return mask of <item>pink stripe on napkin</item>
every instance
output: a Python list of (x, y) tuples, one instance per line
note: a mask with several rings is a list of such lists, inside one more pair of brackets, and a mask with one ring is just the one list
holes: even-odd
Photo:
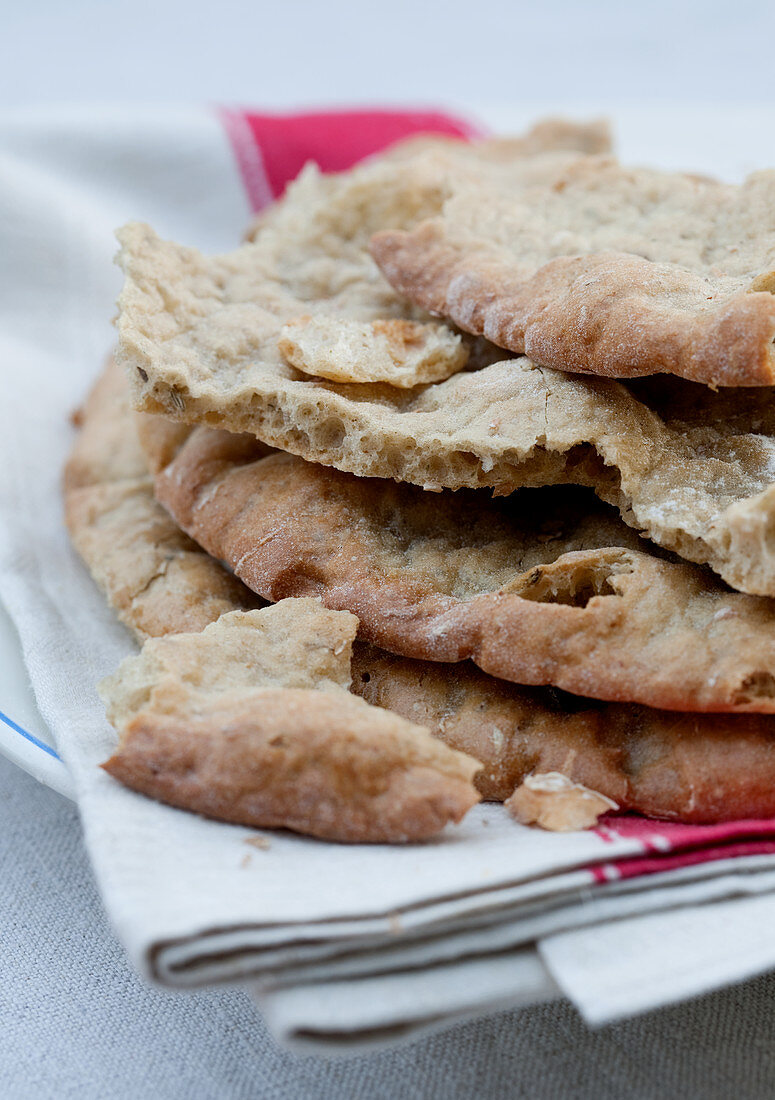
[(636, 842), (643, 852), (642, 856), (627, 856), (588, 867), (597, 884), (714, 861), (745, 856), (775, 854), (775, 820), (742, 820), (709, 825), (689, 825), (649, 819), (635, 814), (613, 815), (602, 817), (594, 831), (601, 839), (609, 843), (624, 839)]
[(775, 819), (746, 819), (707, 825), (685, 824), (650, 819), (636, 814), (605, 815), (594, 831), (603, 839), (624, 838), (639, 840), (645, 852), (658, 853), (690, 848), (699, 848), (747, 838), (752, 839), (775, 838)]
[(665, 855), (649, 855), (644, 857), (626, 858), (596, 865), (590, 868), (596, 883), (601, 883), (637, 877), (720, 860), (759, 855), (775, 855), (775, 838), (766, 840), (751, 841), (693, 849)]
[(288, 114), (266, 114), (243, 110), (221, 108), (219, 113), (231, 142), (249, 199), (254, 210), (259, 210), (281, 194), (289, 181), (295, 178), (307, 161), (314, 161), (324, 172), (342, 171), (361, 160), (411, 135), (421, 133), (438, 133), (467, 140), (482, 135), (484, 131), (473, 123), (442, 111), (398, 110), (363, 110), (329, 111)]

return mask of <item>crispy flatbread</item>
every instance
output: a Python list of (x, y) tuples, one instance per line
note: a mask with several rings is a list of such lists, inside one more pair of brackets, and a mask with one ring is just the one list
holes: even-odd
[(535, 362), (558, 369), (625, 378), (664, 372), (714, 386), (755, 386), (775, 383), (775, 172), (758, 172), (739, 187), (684, 174), (624, 167), (609, 157), (581, 157), (536, 181), (516, 179), (495, 165), (475, 181), (459, 181), (438, 215), (408, 230), (399, 227), (378, 233), (371, 250), (390, 283), (409, 300), (508, 350), (529, 355)]
[(65, 516), (71, 539), (121, 621), (141, 640), (173, 631), (197, 631), (226, 611), (254, 607), (261, 601), (184, 534), (155, 501), (147, 463), (132, 425), (128, 391), (122, 371), (112, 362), (97, 382), (75, 421), (81, 426), (64, 472)]
[[(557, 770), (615, 800), (621, 808), (688, 822), (706, 822), (775, 815), (775, 718), (763, 715), (684, 714), (625, 704), (599, 702), (544, 688), (524, 688), (486, 675), (468, 661), (453, 666), (398, 657), (358, 641), (353, 649), (351, 690), (373, 705), (380, 706), (430, 729), (437, 738), (483, 762), (474, 784), (485, 799), (503, 801), (531, 774)], [(142, 477), (144, 459), (138, 447), (134, 425), (126, 412), (113, 416), (117, 402), (126, 400), (125, 379), (113, 365), (84, 408), (82, 431), (90, 441), (87, 479), (101, 470), (111, 481), (120, 481), (122, 473)], [(191, 570), (181, 573), (186, 595), (167, 604), (164, 615), (146, 614), (145, 624), (163, 634), (189, 630), (189, 607), (200, 606), (217, 619), (220, 602), (210, 599), (209, 585), (217, 571), (228, 579), (236, 600), (223, 611), (242, 608), (253, 596), (212, 560), (213, 573)], [(173, 523), (152, 495), (150, 477), (143, 481), (148, 508), (157, 521), (138, 530), (136, 541), (124, 543), (126, 554), (145, 556), (152, 547), (156, 525)], [(173, 456), (181, 438), (181, 425), (164, 421), (150, 434), (158, 443), (154, 460), (163, 464)], [(80, 543), (90, 569), (100, 578), (106, 542), (93, 539)], [(121, 611), (121, 589), (107, 584), (104, 592), (114, 608)], [(78, 465), (84, 444), (76, 442), (72, 464)], [(109, 510), (110, 497), (101, 498)]]
[(129, 787), (167, 803), (223, 820), (252, 826), (290, 829), (328, 840), (355, 842), (403, 842), (435, 836), (449, 821), (458, 822), (480, 798), (470, 780), (480, 768), (479, 762), (444, 745), (424, 728), (386, 710), (373, 707), (350, 693), (350, 654), (358, 619), (345, 612), (328, 612), (316, 599), (287, 600), (260, 610), (227, 613), (201, 631), (148, 640), (139, 655), (128, 658), (99, 688), (111, 722), (119, 731), (119, 747), (103, 767)]
[[(752, 594), (775, 595), (775, 557), (771, 532), (775, 493), (775, 415), (769, 389), (711, 391), (668, 375), (627, 387), (613, 381), (538, 368), (525, 358), (500, 361), (491, 344), (466, 337), (470, 368), (440, 382), (403, 391), (383, 383), (344, 384), (308, 377), (284, 361), (277, 344), (283, 323), (308, 313), (348, 324), (390, 320), (428, 320), (390, 289), (366, 251), (371, 231), (387, 224), (408, 226), (440, 207), (449, 171), (440, 170), (436, 146), (421, 159), (426, 175), (407, 177), (401, 160), (376, 162), (335, 178), (306, 172), (263, 220), (255, 240), (232, 253), (207, 259), (192, 249), (162, 241), (145, 226), (125, 229), (121, 261), (127, 274), (119, 316), (120, 354), (132, 383), (135, 404), (146, 411), (253, 434), (268, 444), (316, 462), (359, 475), (401, 479), (432, 489), (488, 486), (503, 494), (524, 486), (570, 483), (586, 484), (619, 509), (627, 523), (690, 560), (708, 564), (732, 586)], [(509, 162), (511, 172), (527, 171), (525, 158)], [(470, 172), (482, 166), (472, 151)]]
[(657, 555), (589, 491), (568, 487), (532, 490), (495, 500), (480, 492), (431, 494), (411, 485), (357, 478), (268, 448), (253, 437), (197, 427), (164, 467), (152, 440), (159, 422), (152, 420), (140, 429), (156, 472), (155, 495), (185, 531), (266, 600), (316, 594), (329, 607), (358, 614), (361, 638), (404, 656), (447, 662), (471, 659), (487, 673), (522, 684), (551, 684), (577, 694), (679, 710), (775, 712), (775, 601), (731, 592), (707, 570)]

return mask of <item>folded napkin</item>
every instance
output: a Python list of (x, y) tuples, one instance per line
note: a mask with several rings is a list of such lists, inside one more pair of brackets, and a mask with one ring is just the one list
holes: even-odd
[[(0, 351), (4, 392), (0, 404), (0, 594), (17, 626), (37, 703), (73, 776), (88, 848), (105, 905), (132, 960), (149, 977), (174, 987), (247, 980), (278, 1036), (328, 1050), (388, 1041), (503, 1006), (569, 994), (590, 1020), (610, 1019), (748, 975), (775, 962), (767, 937), (749, 934), (775, 912), (775, 822), (743, 822), (701, 829), (613, 816), (593, 831), (559, 836), (520, 827), (497, 805), (480, 806), (436, 841), (408, 847), (334, 845), (278, 832), (256, 846), (256, 831), (205, 820), (147, 800), (123, 788), (98, 768), (116, 741), (93, 686), (134, 648), (71, 548), (62, 521), (59, 474), (73, 435), (68, 416), (85, 392), (113, 340), (109, 324), (120, 279), (112, 264), (114, 228), (129, 219), (149, 220), (160, 233), (209, 250), (228, 249), (238, 240), (252, 211), (276, 196), (310, 156), (325, 169), (341, 168), (410, 132), (431, 129), (468, 136), (475, 128), (441, 113), (360, 112), (272, 117), (234, 110), (96, 108), (23, 111), (0, 116)], [(729, 939), (738, 914), (746, 949), (723, 955), (722, 928)], [(645, 980), (651, 958), (659, 957), (662, 974)]]

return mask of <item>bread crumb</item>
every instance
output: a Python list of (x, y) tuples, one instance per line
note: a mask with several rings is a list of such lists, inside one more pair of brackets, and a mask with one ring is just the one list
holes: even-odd
[(246, 844), (261, 850), (268, 850), (271, 846), (270, 839), (260, 834), (256, 834), (246, 838), (242, 842)]
[(613, 800), (572, 780), (557, 771), (528, 775), (505, 803), (508, 810), (517, 821), (525, 825), (536, 825), (549, 831), (574, 831), (593, 827), (602, 814), (620, 808)]

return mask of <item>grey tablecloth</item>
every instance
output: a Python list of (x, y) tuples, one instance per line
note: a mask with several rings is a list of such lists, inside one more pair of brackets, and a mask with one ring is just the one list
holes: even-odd
[(594, 1032), (585, 1028), (572, 1008), (564, 1003), (492, 1016), (402, 1048), (365, 1057), (331, 1060), (287, 1053), (276, 1046), (247, 995), (237, 989), (178, 995), (145, 987), (130, 969), (105, 920), (82, 848), (76, 808), (0, 758), (0, 943), (2, 948), (0, 1090), (3, 1099), (153, 1100), (328, 1100), (415, 1100), (522, 1097), (538, 1100), (681, 1097), (721, 1100), (771, 1097), (775, 1088), (775, 976), (767, 976), (726, 991)]

